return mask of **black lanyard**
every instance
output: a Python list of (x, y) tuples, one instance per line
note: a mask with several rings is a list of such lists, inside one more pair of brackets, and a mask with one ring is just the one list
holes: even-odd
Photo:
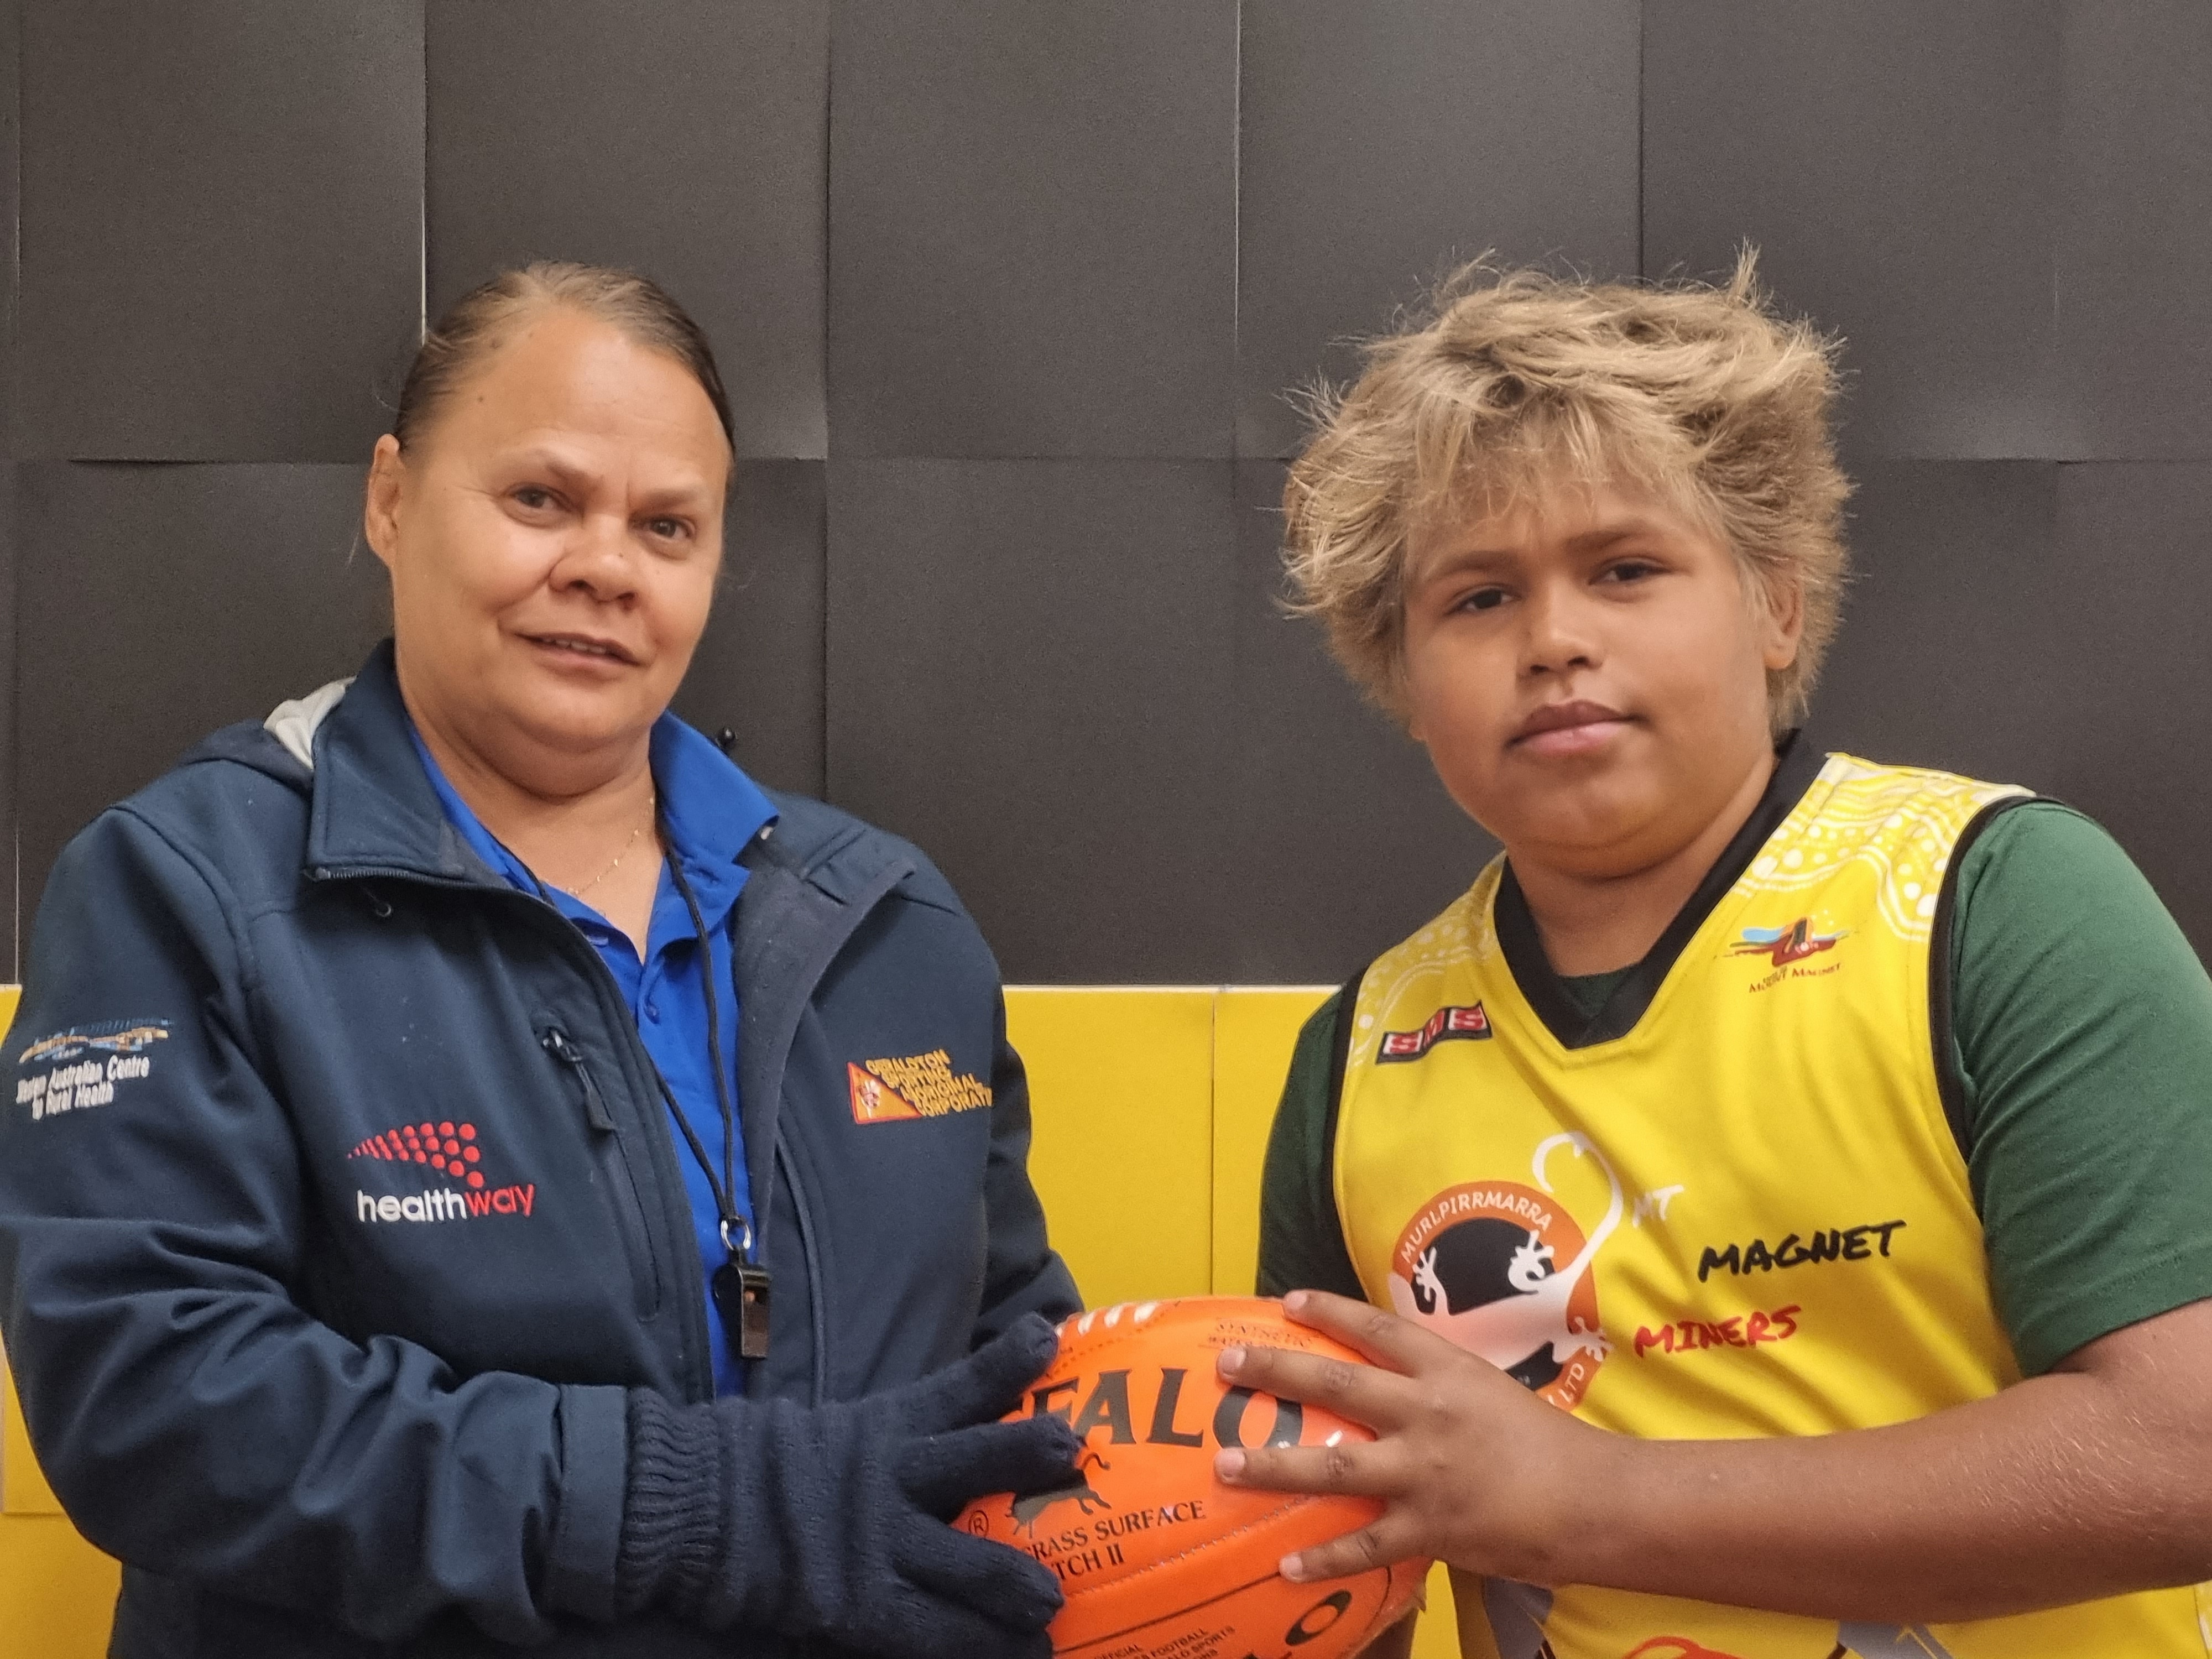
[(735, 1149), (739, 1131), (720, 1043), (716, 973), (710, 933), (678, 860), (669, 851), (664, 860), (690, 918), (702, 952), (701, 969), (707, 1004), (708, 1046), (724, 1135), (722, 1170), (719, 1179), (700, 1138), (657, 1066), (653, 1068), (659, 1087), (709, 1187), (718, 1209), (720, 1237), (727, 1258), (710, 1276), (709, 1291), (742, 1360), (765, 1358), (769, 1350), (771, 1279), (769, 1270), (750, 1260), (755, 1243), (750, 1221), (738, 1206), (735, 1188)]
[[(709, 1292), (740, 1360), (763, 1359), (769, 1352), (771, 1274), (751, 1259), (755, 1243), (750, 1222), (737, 1204), (734, 1157), (738, 1126), (721, 1048), (715, 970), (711, 937), (690, 884), (672, 852), (664, 852), (664, 861), (684, 903), (702, 952), (701, 966), (707, 1006), (708, 1046), (724, 1137), (722, 1168), (719, 1176), (703, 1144), (659, 1066), (647, 1053), (647, 1063), (665, 1102), (708, 1185), (717, 1209), (720, 1237), (726, 1259), (709, 1277)], [(544, 882), (531, 872), (542, 899), (559, 908)], [(654, 826), (665, 848), (669, 841), (664, 820)]]

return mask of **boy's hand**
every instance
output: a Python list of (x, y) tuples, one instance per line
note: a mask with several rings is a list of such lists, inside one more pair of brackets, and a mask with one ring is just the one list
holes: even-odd
[(1322, 1494), (1352, 1494), (1383, 1499), (1384, 1513), (1368, 1527), (1284, 1559), (1279, 1571), (1291, 1580), (1331, 1579), (1413, 1557), (1431, 1557), (1474, 1572), (1553, 1584), (1577, 1536), (1595, 1524), (1614, 1438), (1536, 1398), (1494, 1366), (1391, 1312), (1322, 1291), (1294, 1291), (1284, 1299), (1288, 1316), (1351, 1346), (1373, 1363), (1365, 1366), (1273, 1348), (1231, 1348), (1219, 1356), (1219, 1374), (1240, 1386), (1318, 1405), (1374, 1430), (1376, 1441), (1316, 1447), (1224, 1450), (1216, 1456), (1217, 1473), (1226, 1484)]
[(2051, 1370), (1985, 1397), (1893, 1425), (1832, 1434), (1753, 1439), (1639, 1441), (1596, 1429), (1528, 1394), (1500, 1371), (1407, 1320), (1341, 1297), (1307, 1291), (1285, 1298), (1287, 1313), (1377, 1362), (1368, 1366), (1261, 1348), (1224, 1352), (1219, 1369), (1240, 1385), (1319, 1404), (1376, 1431), (1374, 1443), (1221, 1452), (1216, 1468), (1224, 1481), (1271, 1489), (1373, 1496), (1386, 1506), (1376, 1522), (1284, 1562), (1286, 1577), (1318, 1579), (1425, 1553), (1477, 1573), (1554, 1587), (1572, 1582), (1843, 1620), (1911, 1625), (1990, 1618), (2136, 1590), (2199, 1583), (2212, 1570), (2212, 1297), (2124, 1327), (2082, 1346)]

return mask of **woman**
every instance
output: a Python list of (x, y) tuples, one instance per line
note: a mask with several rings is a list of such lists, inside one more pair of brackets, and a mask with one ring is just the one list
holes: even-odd
[(535, 265), (472, 292), (426, 338), (369, 474), (365, 530), (392, 577), (395, 632), (357, 677), (217, 735), (72, 842), (48, 882), (13, 1036), (17, 1103), (0, 1123), (0, 1248), (8, 1343), (42, 1462), (86, 1535), (125, 1562), (115, 1655), (464, 1654), (525, 1642), (548, 1654), (1045, 1653), (1055, 1583), (1034, 1560), (942, 1524), (970, 1497), (1062, 1479), (1074, 1442), (1054, 1419), (1001, 1425), (1077, 1302), (1024, 1172), (1029, 1114), (989, 953), (945, 881), (914, 848), (816, 802), (764, 792), (666, 709), (706, 623), (718, 569), (732, 420), (706, 341), (672, 299), (641, 278), (581, 266)]

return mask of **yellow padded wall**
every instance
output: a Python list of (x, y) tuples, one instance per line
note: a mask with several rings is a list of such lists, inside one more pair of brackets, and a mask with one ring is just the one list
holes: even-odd
[(84, 1542), (63, 1516), (0, 1514), (0, 1659), (98, 1659), (106, 1653), (120, 1577), (119, 1565)]
[(59, 1515), (62, 1509), (35, 1460), (11, 1376), (5, 1373), (4, 1350), (0, 1351), (0, 1418), (5, 1418), (0, 1431), (0, 1515)]
[(1010, 988), (1006, 994), (1009, 1036), (1027, 1065), (1036, 1122), (1030, 1170), (1045, 1209), (1053, 1243), (1067, 1261), (1087, 1305), (1206, 1292), (1212, 1287), (1212, 1146), (1211, 1082), (1214, 988)]
[[(6, 1372), (3, 1351), (0, 1351), (0, 1515), (59, 1515), (59, 1505), (35, 1461), (10, 1376)], [(10, 1029), (21, 994), (21, 986), (0, 986), (0, 1038)], [(0, 1632), (9, 1627), (0, 1624)]]
[(1216, 1006), (1213, 1062), (1212, 1289), (1218, 1294), (1250, 1295), (1254, 1290), (1258, 1245), (1261, 1173), (1267, 1138), (1298, 1030), (1331, 988), (1228, 988), (1221, 989)]
[[(0, 1659), (95, 1659), (106, 1651), (120, 1571), (118, 1565), (88, 1545), (69, 1523), (34, 1458), (12, 1382), (0, 1353)], [(20, 987), (0, 987), (0, 1035), (5, 1035), (20, 999)]]

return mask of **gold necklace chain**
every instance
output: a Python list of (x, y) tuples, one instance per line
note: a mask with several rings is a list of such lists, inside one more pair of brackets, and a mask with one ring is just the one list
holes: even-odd
[(553, 884), (562, 890), (580, 899), (584, 895), (611, 875), (632, 850), (647, 828), (653, 823), (657, 795), (649, 793), (647, 812), (645, 821), (635, 828), (611, 863), (589, 881), (578, 887), (569, 887), (559, 883)]

